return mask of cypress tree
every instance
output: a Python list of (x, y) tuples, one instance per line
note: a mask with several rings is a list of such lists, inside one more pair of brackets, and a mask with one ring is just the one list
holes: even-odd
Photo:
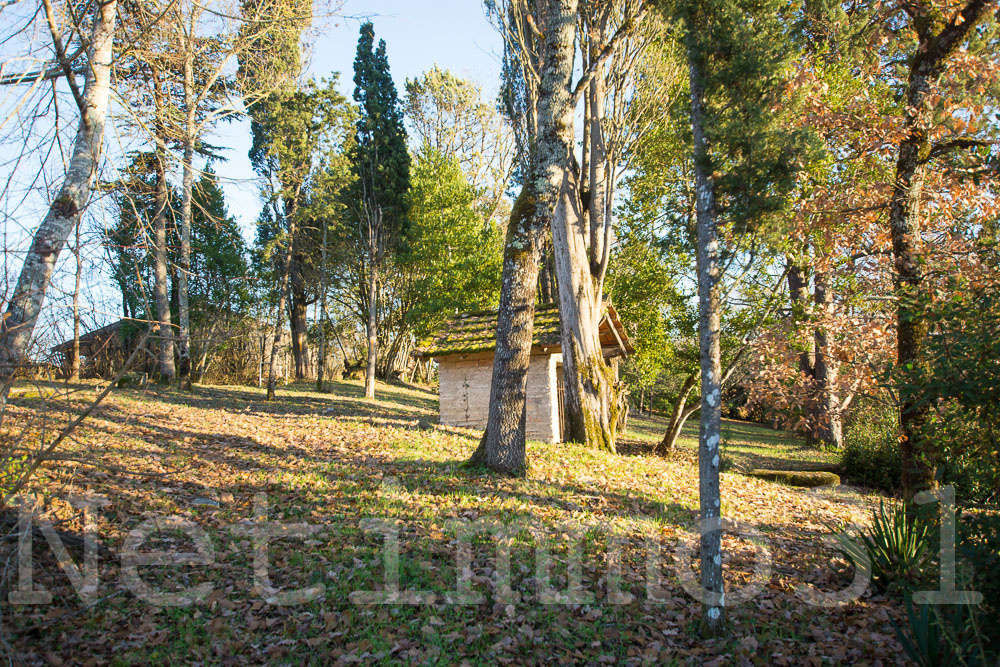
[(352, 170), (356, 178), (353, 187), (349, 188), (347, 206), (356, 225), (365, 280), (363, 301), (367, 304), (368, 316), (367, 322), (368, 354), (365, 379), (365, 393), (367, 398), (374, 398), (374, 380), (377, 351), (377, 315), (379, 274), (387, 253), (399, 247), (406, 228), (406, 194), (409, 188), (410, 159), (407, 149), (402, 110), (390, 72), (384, 39), (374, 46), (374, 27), (369, 21), (361, 26), (354, 67), (354, 100), (358, 103), (360, 115), (356, 125), (356, 141), (351, 154)]

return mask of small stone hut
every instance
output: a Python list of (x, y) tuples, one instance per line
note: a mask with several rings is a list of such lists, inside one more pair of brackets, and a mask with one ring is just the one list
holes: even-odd
[[(435, 360), (439, 370), (440, 423), (448, 425), (483, 430), (487, 424), (492, 374), (497, 313), (493, 311), (464, 314), (449, 322), (439, 334), (422, 343), (417, 352), (418, 356)], [(563, 373), (558, 306), (536, 307), (531, 358), (527, 376), (526, 419), (526, 434), (528, 438), (551, 443), (562, 441), (564, 428), (563, 409)], [(629, 337), (615, 309), (609, 304), (600, 324), (599, 334), (604, 356), (617, 376), (618, 360), (634, 352)]]

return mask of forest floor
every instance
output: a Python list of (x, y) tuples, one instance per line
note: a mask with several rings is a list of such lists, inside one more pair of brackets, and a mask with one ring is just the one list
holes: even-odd
[[(802, 490), (743, 476), (741, 466), (780, 462), (819, 469), (831, 459), (786, 434), (739, 422), (727, 422), (723, 451), (735, 464), (722, 478), (722, 514), (738, 521), (742, 536), (729, 532), (724, 539), (729, 633), (722, 639), (703, 639), (697, 630), (701, 609), (676, 574), (696, 561), (678, 545), (689, 545), (698, 505), (698, 485), (691, 430), (668, 460), (646, 452), (663, 428), (662, 420), (634, 418), (622, 456), (572, 446), (529, 443), (530, 472), (526, 479), (503, 479), (463, 466), (478, 441), (474, 432), (437, 425), (437, 395), (422, 388), (379, 385), (377, 401), (366, 401), (356, 382), (341, 382), (322, 395), (301, 384), (279, 390), (278, 400), (265, 403), (261, 390), (239, 387), (198, 387), (191, 393), (154, 389), (115, 391), (75, 433), (57, 464), (44, 467), (31, 488), (42, 496), (40, 512), (68, 542), (84, 530), (83, 514), (68, 501), (89, 494), (107, 499), (93, 521), (100, 544), (99, 578), (86, 603), (80, 600), (44, 537), (34, 536), (33, 586), (52, 594), (50, 604), (8, 605), (3, 591), (2, 639), (25, 664), (206, 662), (226, 664), (364, 662), (470, 663), (894, 664), (903, 660), (892, 625), (902, 617), (898, 605), (870, 591), (842, 606), (810, 605), (797, 591), (807, 585), (834, 592), (850, 584), (850, 571), (823, 543), (834, 524), (865, 523), (875, 498), (850, 489)], [(94, 385), (80, 385), (58, 410), (46, 387), (15, 387), (0, 437), (28, 440), (50, 435), (95, 396)], [(139, 552), (172, 551), (165, 564), (135, 564), (136, 556), (121, 558), (129, 543)], [(735, 590), (747, 585), (761, 552), (772, 570), (757, 577), (758, 591), (742, 600)], [(14, 542), (4, 542), (8, 587), (16, 583)], [(184, 590), (196, 601), (171, 600), (162, 596)], [(82, 547), (69, 545), (69, 557), (82, 566)]]

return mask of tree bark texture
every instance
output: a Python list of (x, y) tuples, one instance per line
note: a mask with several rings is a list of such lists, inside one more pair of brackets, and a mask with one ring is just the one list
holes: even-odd
[(826, 273), (817, 273), (814, 282), (814, 303), (822, 319), (814, 330), (815, 352), (815, 377), (818, 395), (816, 422), (814, 426), (814, 440), (839, 449), (843, 443), (843, 435), (841, 405), (838, 388), (839, 374), (839, 364), (834, 355), (829, 331), (826, 322), (833, 306), (833, 296)]
[[(925, 105), (933, 83), (941, 74), (949, 57), (957, 50), (969, 33), (994, 3), (989, 0), (969, 0), (937, 33), (933, 33), (934, 21), (927, 8), (918, 5), (912, 22), (918, 37), (918, 44), (910, 60), (903, 125), (903, 138), (899, 143), (890, 207), (889, 221), (895, 269), (895, 288), (897, 300), (897, 366), (904, 369), (924, 364), (923, 349), (929, 329), (927, 319), (922, 307), (925, 253), (921, 233), (920, 210), (926, 167), (932, 148), (927, 129)], [(935, 488), (938, 456), (934, 443), (925, 437), (924, 428), (929, 415), (929, 403), (908, 390), (901, 401), (900, 411), (902, 474), (902, 495), (907, 502), (919, 491)]]
[(266, 394), (266, 401), (275, 399), (277, 381), (276, 372), (276, 359), (283, 329), (283, 318), (286, 307), (289, 282), (289, 276), (291, 265), (291, 241), (294, 237), (296, 229), (293, 215), (289, 219), (289, 246), (284, 253), (282, 270), (278, 292), (278, 301), (275, 313), (275, 320), (269, 360), (268, 380)]
[(4, 405), (15, 368), (24, 361), (58, 257), (70, 234), (88, 203), (101, 149), (109, 101), (113, 43), (117, 13), (117, 0), (108, 0), (100, 4), (94, 20), (89, 47), (81, 116), (65, 178), (44, 219), (34, 235), (4, 317), (0, 321), (0, 406)]
[(153, 224), (154, 294), (156, 314), (156, 334), (159, 340), (159, 381), (166, 383), (172, 382), (176, 375), (174, 359), (174, 333), (172, 329), (170, 306), (167, 248), (167, 234), (168, 194), (165, 170), (166, 151), (158, 143), (158, 147), (154, 158), (156, 173), (156, 190), (155, 194), (156, 208)]
[(367, 299), (368, 315), (366, 323), (367, 349), (365, 380), (365, 397), (369, 399), (375, 399), (375, 387), (377, 354), (378, 348), (377, 327), (378, 282), (377, 263), (373, 258), (369, 267)]
[[(697, 216), (697, 256), (701, 390), (701, 416), (699, 439), (699, 487), (701, 520), (706, 525), (721, 518), (721, 505), (719, 481), (721, 426), (721, 382), (720, 321), (718, 283), (720, 276), (718, 231), (715, 207), (714, 183), (711, 177), (708, 140), (705, 133), (704, 78), (700, 56), (694, 44), (688, 43), (688, 56), (691, 104), (690, 115), (693, 135)], [(718, 634), (724, 625), (724, 602), (721, 557), (721, 530), (704, 530), (701, 536), (701, 584), (706, 596), (703, 620), (706, 632)]]
[(501, 289), (487, 426), (479, 445), (469, 461), (474, 465), (481, 465), (497, 472), (514, 476), (523, 476), (527, 469), (525, 445), (526, 405), (526, 382), (531, 353), (535, 307), (535, 290), (539, 271), (540, 257), (546, 231), (544, 224), (538, 224), (537, 207), (529, 186), (525, 185), (513, 207), (505, 241)]
[[(611, 370), (603, 359), (598, 333), (603, 304), (592, 261), (595, 227), (605, 220), (603, 213), (595, 220), (593, 215), (585, 215), (574, 154), (574, 118), (576, 103), (571, 87), (578, 1), (549, 2), (544, 43), (542, 81), (540, 85), (537, 146), (538, 154), (536, 188), (538, 216), (551, 230), (559, 299), (565, 396), (565, 439), (614, 452), (618, 404)], [(597, 173), (599, 203), (595, 204), (592, 189), (590, 203), (603, 209), (605, 155), (593, 148), (604, 146), (592, 123), (590, 130), (591, 149), (589, 157), (591, 188), (595, 186), (593, 179)], [(592, 83), (588, 109), (599, 114), (603, 97), (597, 76)]]
[(685, 379), (674, 402), (670, 419), (667, 430), (657, 449), (658, 453), (664, 454), (674, 451), (681, 431), (688, 417), (696, 411), (698, 407), (687, 408), (686, 403), (697, 382), (698, 374), (692, 371)]
[(307, 377), (309, 369), (307, 325), (307, 313), (308, 303), (307, 299), (304, 272), (304, 264), (305, 258), (297, 246), (299, 241), (292, 239), (293, 251), (290, 270), (290, 325), (292, 350), (295, 366), (295, 380), (301, 380)]
[(79, 302), (82, 274), (82, 267), (80, 222), (79, 218), (75, 227), (75, 239), (74, 250), (76, 267), (74, 279), (74, 286), (72, 307), (73, 313), (73, 341), (71, 353), (72, 357), (70, 365), (70, 379), (77, 382), (80, 378), (81, 361), (80, 356), (80, 337), (81, 323)]

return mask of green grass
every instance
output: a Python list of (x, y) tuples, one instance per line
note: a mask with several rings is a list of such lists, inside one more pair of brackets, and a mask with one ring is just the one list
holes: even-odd
[[(737, 470), (747, 471), (754, 468), (776, 468), (794, 470), (829, 470), (837, 465), (838, 453), (806, 444), (805, 440), (791, 433), (748, 422), (723, 418), (721, 451), (733, 464)], [(640, 444), (640, 450), (651, 447), (660, 441), (666, 431), (668, 418), (664, 416), (639, 415), (630, 417), (625, 438)], [(698, 422), (696, 413), (685, 424), (676, 446), (681, 453), (696, 454), (698, 446)]]

